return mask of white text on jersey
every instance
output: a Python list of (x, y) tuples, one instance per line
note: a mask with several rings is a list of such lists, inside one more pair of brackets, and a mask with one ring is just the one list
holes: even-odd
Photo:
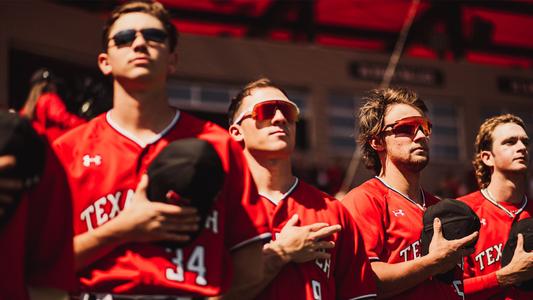
[(406, 247), (400, 251), (400, 255), (404, 260), (405, 261), (409, 261), (419, 257), (421, 257), (420, 246), (420, 240), (418, 240), (411, 244)]
[(501, 259), (502, 255), (502, 243), (489, 247), (481, 252), (475, 256), (475, 260), (479, 265), (479, 270), (483, 270), (486, 266), (489, 266), (497, 262)]

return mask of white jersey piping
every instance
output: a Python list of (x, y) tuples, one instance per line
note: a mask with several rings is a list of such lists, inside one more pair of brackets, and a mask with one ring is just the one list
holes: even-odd
[(426, 206), (425, 195), (421, 187), (420, 189), (419, 187), (421, 195), (422, 199), (422, 205), (411, 199), (406, 195), (405, 195), (388, 184), (382, 179), (380, 177), (376, 176), (374, 177), (377, 179), (384, 185), (388, 188), (397, 193), (407, 200), (414, 204), (415, 205), (423, 211), (425, 211)]
[(480, 191), (486, 200), (490, 202), (498, 208), (505, 212), (509, 217), (514, 218), (516, 214), (517, 215), (521, 213), (526, 206), (528, 201), (528, 199), (526, 195), (524, 195), (524, 198), (522, 206), (514, 213), (510, 211), (503, 206), (497, 202), (488, 189), (481, 189)]
[(173, 128), (178, 121), (180, 116), (180, 111), (177, 109), (175, 115), (171, 121), (161, 132), (157, 134), (151, 139), (146, 142), (141, 140), (126, 130), (122, 128), (116, 123), (112, 119), (109, 110), (106, 114), (106, 120), (110, 126), (122, 135), (137, 144), (142, 148), (145, 148), (149, 144), (155, 143), (169, 131)]
[(292, 192), (297, 186), (299, 182), (299, 180), (296, 176), (293, 184), (286, 193), (284, 193), (280, 199), (276, 201), (275, 199), (272, 199), (265, 195), (260, 193), (257, 193), (261, 196), (265, 198), (271, 202), (275, 205), (277, 205), (290, 194), (292, 193)]

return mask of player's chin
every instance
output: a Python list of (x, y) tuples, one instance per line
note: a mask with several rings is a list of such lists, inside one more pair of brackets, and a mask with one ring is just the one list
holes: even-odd
[(412, 157), (408, 164), (408, 168), (413, 172), (419, 172), (423, 170), (427, 165), (429, 162), (429, 157), (423, 156), (425, 157), (415, 156), (417, 157)]
[(511, 172), (520, 174), (523, 173), (527, 173), (528, 171), (528, 165), (526, 164), (517, 164), (510, 169)]

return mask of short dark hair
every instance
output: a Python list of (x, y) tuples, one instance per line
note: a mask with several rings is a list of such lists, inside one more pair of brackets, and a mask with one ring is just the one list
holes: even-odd
[(109, 33), (111, 28), (116, 21), (118, 19), (123, 15), (130, 13), (137, 12), (145, 13), (155, 17), (161, 22), (167, 33), (169, 46), (171, 51), (174, 51), (177, 45), (179, 35), (178, 31), (172, 22), (171, 16), (160, 2), (149, 0), (133, 0), (119, 6), (112, 11), (111, 15), (105, 24), (102, 33), (102, 41), (103, 51), (107, 53), (109, 40)]
[(228, 110), (228, 119), (229, 125), (233, 124), (236, 113), (240, 107), (244, 98), (250, 95), (253, 90), (259, 88), (265, 88), (269, 87), (278, 89), (288, 98), (287, 92), (280, 87), (273, 83), (270, 79), (264, 77), (257, 80), (251, 82), (246, 85), (236, 96), (232, 98)]
[(484, 151), (492, 151), (493, 141), (493, 133), (496, 127), (503, 124), (512, 123), (519, 125), (526, 130), (525, 124), (521, 118), (511, 114), (503, 114), (486, 119), (480, 127), (475, 142), (475, 155), (472, 162), (474, 167), (477, 181), (480, 188), (486, 188), (489, 184), (491, 180), (492, 168), (486, 165), (481, 158), (481, 153)]
[(384, 118), (388, 107), (394, 104), (406, 104), (412, 106), (424, 115), (428, 112), (425, 104), (414, 91), (406, 88), (382, 88), (371, 90), (363, 99), (364, 103), (360, 108), (358, 113), (359, 127), (359, 133), (357, 139), (362, 149), (362, 158), (367, 168), (372, 169), (378, 174), (381, 170), (382, 166), (378, 155), (376, 151), (370, 144), (371, 139), (377, 136), (383, 129)]

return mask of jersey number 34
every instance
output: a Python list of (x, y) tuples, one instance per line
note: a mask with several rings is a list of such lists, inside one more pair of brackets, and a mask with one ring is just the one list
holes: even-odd
[(184, 263), (183, 255), (183, 251), (181, 248), (175, 249), (175, 256), (172, 260), (176, 267), (177, 268), (166, 268), (166, 279), (174, 281), (183, 282), (185, 279), (185, 270), (188, 272), (192, 272), (196, 273), (196, 278), (195, 283), (200, 286), (204, 286), (207, 285), (206, 275), (205, 258), (205, 252), (204, 247), (200, 246), (196, 246), (189, 256), (188, 260)]

